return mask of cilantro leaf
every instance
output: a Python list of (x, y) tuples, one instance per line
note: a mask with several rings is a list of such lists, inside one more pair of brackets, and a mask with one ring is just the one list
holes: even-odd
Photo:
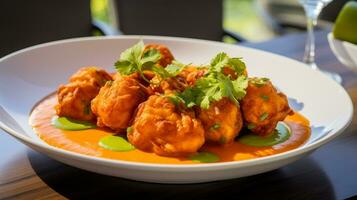
[(231, 67), (237, 74), (238, 75), (242, 75), (244, 72), (246, 68), (246, 66), (244, 62), (240, 60), (242, 59), (240, 58), (230, 58), (229, 61), (229, 65), (228, 63), (229, 67)]
[(156, 74), (160, 76), (160, 77), (166, 79), (164, 78), (168, 78), (171, 77), (169, 73), (165, 70), (166, 69), (159, 66), (152, 66), (151, 68), (151, 72), (152, 71)]
[(218, 54), (211, 60), (210, 66), (211, 66), (210, 70), (211, 69), (217, 72), (221, 72), (224, 67), (229, 63), (229, 58), (227, 54), (223, 52)]
[(124, 60), (132, 62), (135, 62), (137, 58), (140, 58), (142, 53), (144, 49), (144, 44), (142, 40), (130, 48), (126, 49), (125, 51), (121, 53), (120, 58), (120, 60)]
[(238, 76), (241, 75), (242, 75), (246, 68), (245, 64), (242, 60), (241, 62), (241, 58), (231, 58), (225, 53), (223, 52), (218, 54), (211, 60), (210, 67), (211, 65), (210, 70), (213, 71), (218, 72), (222, 72), (222, 71), (224, 67), (228, 67), (234, 70), (234, 71)]
[(167, 66), (166, 67), (165, 69), (171, 77), (177, 76), (182, 70), (184, 68), (177, 66), (179, 65), (171, 64)]
[[(179, 103), (183, 103), (187, 108), (190, 108), (197, 105), (204, 109), (208, 109), (211, 103), (220, 100), (225, 97), (230, 99), (233, 102), (238, 105), (240, 100), (246, 95), (246, 89), (248, 86), (248, 78), (243, 74), (245, 70), (245, 65), (240, 58), (231, 58), (225, 53), (219, 53), (212, 59), (207, 72), (204, 76), (195, 81), (195, 84), (185, 89), (183, 92), (175, 94), (172, 98), (173, 102)], [(166, 73), (162, 72), (162, 77), (173, 77), (180, 73), (182, 69), (182, 64), (173, 63), (165, 69)], [(223, 69), (226, 67), (229, 67), (234, 70), (235, 74), (237, 74), (237, 78), (233, 81), (231, 76), (223, 73)]]
[(129, 61), (125, 60), (120, 60), (115, 63), (115, 66), (117, 70), (120, 74), (128, 75), (134, 73), (136, 69), (134, 65), (133, 67), (132, 65)]
[(246, 89), (248, 85), (248, 81), (247, 77), (243, 76), (238, 77), (237, 79), (232, 81), (229, 77), (221, 73), (216, 74), (211, 74), (207, 76), (197, 80), (194, 86), (195, 93), (197, 94), (196, 97), (197, 100), (196, 103), (198, 106), (199, 104), (201, 108), (208, 109), (211, 102), (220, 100), (224, 97), (229, 98), (233, 103), (240, 104), (237, 102), (244, 97), (246, 93)]
[(114, 64), (116, 69), (120, 74), (127, 75), (137, 72), (142, 76), (144, 80), (148, 81), (145, 77), (142, 71), (149, 70), (153, 71), (159, 74), (164, 72), (158, 69), (152, 69), (155, 68), (155, 64), (160, 60), (161, 56), (160, 52), (156, 49), (151, 49), (145, 50), (145, 46), (143, 42), (144, 41), (139, 41), (138, 43), (122, 52), (120, 56), (120, 59)]
[(182, 103), (184, 103), (187, 108), (190, 108), (196, 105), (197, 105), (197, 100), (199, 95), (200, 96), (201, 91), (197, 90), (197, 88), (189, 87), (188, 87), (181, 93), (177, 94), (177, 96), (181, 99)]
[(234, 90), (234, 94), (233, 95), (239, 100), (243, 99), (243, 98), (246, 94), (246, 90), (248, 86), (248, 78), (245, 76), (239, 76), (237, 79), (232, 81), (233, 86)]
[(161, 56), (160, 52), (156, 49), (150, 49), (144, 52), (140, 61), (142, 65), (144, 70), (145, 70), (145, 66), (148, 66), (149, 68), (160, 60)]

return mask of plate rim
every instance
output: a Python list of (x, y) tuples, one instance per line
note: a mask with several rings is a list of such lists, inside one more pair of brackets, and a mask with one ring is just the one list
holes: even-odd
[[(236, 161), (212, 163), (205, 163), (189, 164), (185, 165), (181, 164), (169, 164), (145, 163), (97, 157), (78, 153), (54, 147), (44, 142), (35, 141), (32, 137), (22, 134), (10, 128), (1, 122), (0, 123), (0, 128), (21, 141), (42, 149), (59, 155), (73, 158), (77, 160), (81, 160), (113, 166), (118, 166), (136, 169), (144, 169), (153, 171), (164, 170), (169, 171), (174, 170), (195, 171), (204, 169), (208, 170), (213, 169), (223, 169), (244, 167), (254, 165), (259, 165), (271, 162), (290, 158), (301, 154), (301, 155), (317, 148), (330, 141), (339, 135), (348, 127), (352, 120), (353, 114), (353, 106), (352, 101), (346, 90), (343, 87), (332, 80), (327, 80), (333, 82), (344, 95), (346, 97), (348, 110), (349, 112), (342, 126), (338, 127), (338, 130), (333, 130), (328, 134), (310, 143), (292, 150), (277, 154), (253, 159)], [(36, 49), (59, 44), (95, 40), (128, 39), (147, 39), (173, 41), (181, 41), (210, 44), (217, 46), (233, 47), (236, 46), (252, 51), (263, 52), (267, 54), (289, 60), (298, 64), (301, 68), (305, 68), (302, 63), (298, 61), (285, 56), (262, 50), (238, 45), (226, 44), (221, 42), (199, 39), (178, 37), (145, 35), (121, 35), (119, 36), (108, 36), (82, 37), (59, 40), (40, 44), (28, 47), (11, 53), (1, 58), (0, 57), (0, 62), (22, 53)], [(326, 79), (330, 79), (320, 72), (309, 69), (307, 69), (315, 72), (318, 76), (322, 76)]]

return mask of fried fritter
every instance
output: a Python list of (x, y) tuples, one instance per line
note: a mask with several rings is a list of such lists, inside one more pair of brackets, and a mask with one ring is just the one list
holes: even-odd
[(104, 86), (104, 85), (108, 80), (112, 80), (112, 76), (105, 71), (105, 70), (95, 67), (84, 67), (80, 69), (74, 74), (70, 77), (69, 82), (85, 82), (90, 84), (94, 86), (100, 87)]
[(74, 119), (83, 120), (94, 120), (95, 118), (91, 111), (90, 107), (91, 101), (98, 93), (100, 89), (107, 81), (112, 80), (111, 76), (103, 70), (95, 67), (84, 67), (78, 71), (69, 79), (70, 83), (63, 85), (59, 86), (57, 91), (58, 103), (55, 108), (58, 116), (63, 116), (70, 117)]
[(159, 155), (168, 156), (181, 156), (197, 152), (199, 148), (203, 145), (205, 140), (204, 135), (204, 130), (201, 123), (194, 116), (194, 112), (181, 110), (174, 105), (168, 98), (163, 96), (153, 95), (145, 102), (140, 105), (132, 126), (132, 130), (127, 132), (127, 136), (131, 144), (142, 150), (155, 153)]
[(249, 82), (246, 95), (241, 102), (241, 106), (244, 120), (247, 126), (252, 132), (262, 136), (267, 136), (272, 133), (276, 126), (279, 121), (284, 120), (289, 113), (294, 112), (289, 108), (287, 97), (282, 93), (277, 91), (272, 84), (268, 79), (260, 78), (252, 78)]
[(105, 86), (101, 88), (98, 95), (92, 100), (91, 107), (92, 111), (97, 117), (97, 125), (100, 127), (108, 127), (116, 131), (120, 132), (125, 130), (129, 125), (131, 119), (135, 110), (140, 103), (146, 100), (147, 94), (143, 87), (134, 76), (118, 76), (114, 81), (108, 82)]
[(165, 67), (170, 64), (171, 64), (174, 59), (173, 55), (172, 54), (168, 48), (166, 46), (158, 44), (147, 44), (149, 45), (145, 45), (145, 50), (150, 49), (156, 49), (160, 52), (161, 56), (160, 60), (159, 61), (159, 65), (163, 67)]
[(199, 68), (194, 66), (189, 66), (185, 68), (178, 76), (185, 78), (187, 83), (190, 85), (194, 85), (196, 80), (204, 76), (208, 69), (203, 67)]
[(235, 137), (238, 135), (243, 125), (243, 121), (240, 109), (238, 106), (227, 98), (222, 99), (212, 103), (208, 109), (204, 109), (200, 108), (198, 110), (198, 117), (201, 121), (205, 130), (205, 137), (206, 141), (222, 144), (229, 144), (233, 142)]
[(173, 94), (177, 92), (181, 92), (184, 91), (187, 86), (185, 79), (178, 77), (173, 78), (169, 78), (163, 79), (158, 76), (155, 76), (152, 80), (151, 88), (155, 93), (166, 94)]

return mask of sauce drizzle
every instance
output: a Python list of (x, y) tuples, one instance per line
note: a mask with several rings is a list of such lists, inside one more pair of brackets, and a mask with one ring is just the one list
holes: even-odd
[[(197, 160), (184, 157), (166, 157), (157, 155), (153, 153), (145, 152), (138, 149), (131, 149), (127, 151), (115, 151), (103, 148), (99, 141), (103, 138), (115, 135), (110, 129), (99, 128), (73, 131), (74, 130), (64, 130), (56, 128), (52, 124), (52, 119), (56, 114), (54, 108), (57, 102), (57, 97), (54, 95), (45, 99), (37, 105), (31, 114), (30, 119), (30, 123), (34, 130), (41, 139), (52, 146), (70, 151), (93, 156), (112, 159), (148, 163), (177, 164), (198, 164)], [(271, 146), (258, 147), (245, 145), (237, 141), (230, 145), (221, 145), (205, 144), (200, 150), (200, 152), (209, 152), (219, 158), (219, 160), (211, 159), (208, 161), (219, 162), (224, 162), (251, 159), (276, 154), (294, 149), (304, 144), (310, 136), (309, 121), (298, 113), (287, 117), (284, 121), (291, 131), (291, 136), (284, 142)]]

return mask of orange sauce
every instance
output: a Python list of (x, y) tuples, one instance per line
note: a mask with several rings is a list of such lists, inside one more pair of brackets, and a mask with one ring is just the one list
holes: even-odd
[[(105, 136), (115, 134), (108, 129), (100, 129), (102, 128), (74, 131), (68, 131), (55, 128), (51, 123), (51, 119), (56, 115), (54, 108), (57, 102), (56, 96), (52, 95), (41, 102), (35, 107), (30, 117), (30, 123), (35, 131), (41, 139), (50, 145), (66, 150), (88, 155), (105, 158), (129, 161), (148, 163), (179, 164), (198, 164), (186, 158), (167, 157), (159, 156), (153, 153), (145, 152), (137, 149), (127, 152), (117, 152), (108, 150), (103, 148), (98, 145), (98, 141)], [(243, 160), (256, 158), (276, 154), (294, 149), (304, 144), (310, 136), (309, 121), (301, 115), (297, 113), (293, 115), (289, 116), (285, 119), (285, 123), (290, 127), (292, 134), (288, 140), (280, 144), (269, 147), (257, 147), (249, 146), (236, 142), (230, 145), (223, 146), (221, 145), (209, 145), (205, 144), (202, 148), (202, 150), (214, 153), (220, 157), (220, 162)]]

